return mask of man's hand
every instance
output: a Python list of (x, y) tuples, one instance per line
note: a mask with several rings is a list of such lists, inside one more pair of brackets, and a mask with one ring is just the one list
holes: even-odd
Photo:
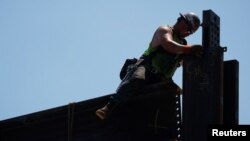
[(203, 53), (203, 46), (199, 45), (191, 45), (190, 48), (190, 54), (194, 55), (198, 57), (201, 57)]
[(199, 45), (185, 45), (183, 48), (183, 53), (185, 54), (189, 54), (193, 55), (197, 57), (201, 57), (201, 56), (203, 53), (203, 46)]

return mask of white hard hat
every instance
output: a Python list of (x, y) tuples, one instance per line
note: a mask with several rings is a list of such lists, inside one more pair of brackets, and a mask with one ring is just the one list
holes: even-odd
[(181, 17), (185, 19), (187, 23), (191, 26), (193, 32), (197, 30), (199, 28), (200, 24), (201, 23), (199, 18), (196, 14), (192, 12), (189, 12), (184, 14), (180, 13)]

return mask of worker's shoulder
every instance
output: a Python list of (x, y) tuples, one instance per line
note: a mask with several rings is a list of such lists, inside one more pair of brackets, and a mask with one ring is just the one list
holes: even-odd
[(158, 31), (165, 32), (172, 32), (172, 28), (170, 26), (164, 25), (162, 25), (158, 27)]

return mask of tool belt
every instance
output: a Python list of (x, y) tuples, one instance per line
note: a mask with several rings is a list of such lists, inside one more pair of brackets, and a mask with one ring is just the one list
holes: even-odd
[(147, 69), (149, 71), (156, 76), (162, 79), (163, 80), (165, 79), (163, 74), (159, 73), (157, 70), (152, 67), (152, 65), (148, 64), (147, 60), (146, 60), (142, 58), (138, 59), (137, 58), (133, 58), (131, 59), (126, 59), (126, 60), (124, 64), (121, 69), (120, 74), (120, 79), (122, 80), (127, 78), (125, 77), (128, 77), (133, 74), (133, 72), (137, 69), (139, 65), (143, 64)]
[(145, 60), (143, 59), (131, 58), (133, 59), (126, 59), (125, 63), (124, 64), (121, 69), (120, 74), (120, 79), (123, 80), (125, 76), (129, 73), (131, 73), (136, 70), (136, 68)]

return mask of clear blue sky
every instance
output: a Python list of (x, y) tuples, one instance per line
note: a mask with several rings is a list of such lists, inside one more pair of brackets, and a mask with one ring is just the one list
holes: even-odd
[[(239, 119), (241, 124), (250, 124), (249, 102), (250, 98), (249, 91), (249, 74), (250, 70), (249, 61), (249, 45), (250, 19), (249, 0), (230, 1), (226, 0), (214, 1), (216, 0), (184, 0), (180, 1), (166, 0), (123, 0), (125, 1), (113, 0), (0, 0), (0, 114), (0, 120), (7, 119), (64, 105), (73, 102), (78, 102), (97, 97), (109, 94), (114, 92), (120, 81), (118, 76), (121, 66), (126, 58), (139, 57), (146, 48), (150, 40), (155, 29), (161, 25), (173, 25), (180, 12), (184, 13), (191, 11), (196, 12), (202, 19), (202, 11), (210, 9), (219, 15), (221, 20), (221, 46), (227, 46), (228, 50), (224, 55), (224, 60), (228, 60), (237, 59), (240, 63), (240, 81), (239, 85), (240, 101)], [(197, 44), (201, 43), (201, 28), (197, 33), (187, 38), (188, 42)], [(174, 76), (174, 80), (181, 86), (182, 74), (180, 68)]]

